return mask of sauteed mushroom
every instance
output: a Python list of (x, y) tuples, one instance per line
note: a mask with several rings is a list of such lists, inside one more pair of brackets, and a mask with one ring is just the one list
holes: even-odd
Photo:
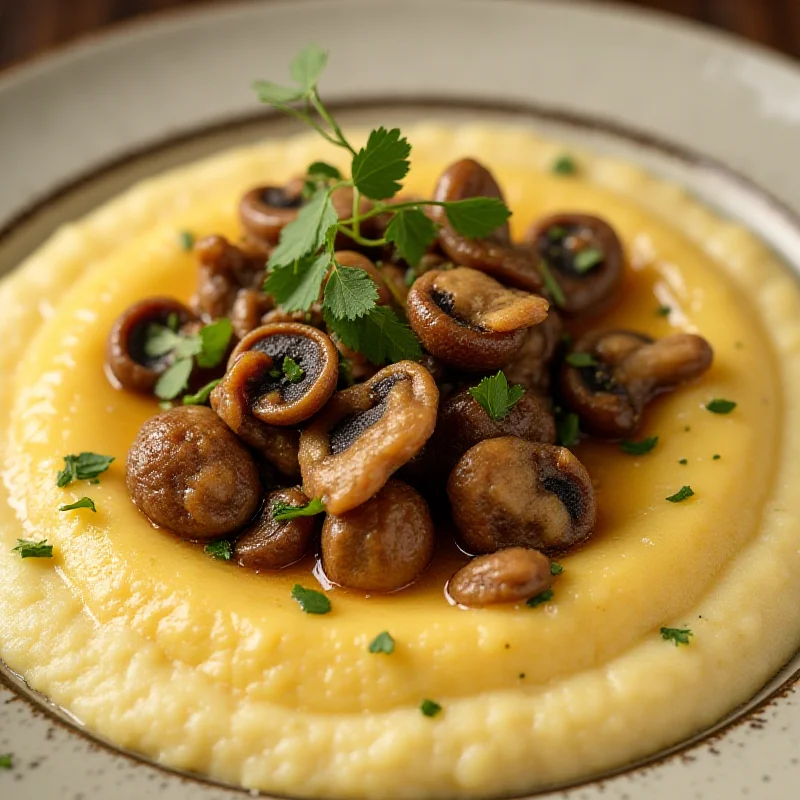
[[(511, 244), (508, 224), (504, 224), (489, 236), (482, 239), (469, 239), (459, 234), (448, 224), (445, 212), (441, 207), (433, 207), (430, 214), (440, 225), (439, 242), (443, 250), (454, 263), (483, 271), (506, 284), (530, 291), (541, 291), (542, 281), (536, 267), (536, 259), (529, 249), (516, 247)], [(481, 196), (503, 199), (502, 192), (490, 172), (479, 163), (471, 159), (463, 159), (452, 164), (441, 176), (435, 190), (433, 199), (437, 201), (454, 201)]]
[(241, 339), (260, 325), (265, 323), (265, 316), (274, 309), (274, 300), (260, 289), (240, 289), (236, 294), (230, 313), (230, 317), (234, 333), (237, 338)]
[(533, 443), (512, 436), (483, 441), (471, 448), (459, 461), (447, 482), (454, 520), (469, 553), (489, 553), (508, 546), (529, 547), (547, 552), (565, 549), (584, 540), (593, 532), (596, 519), (596, 502), (590, 477), (576, 457), (565, 448)]
[(536, 550), (519, 547), (510, 547), (486, 555), (478, 556), (455, 573), (448, 583), (447, 592), (457, 604), (473, 607), (481, 607), (495, 604), (521, 602), (550, 589), (552, 578), (549, 558)]
[(323, 525), (321, 541), (322, 564), (326, 576), (335, 583), (348, 588), (369, 592), (390, 592), (400, 589), (416, 580), (426, 568), (433, 554), (435, 539), (434, 527), (425, 501), (414, 489), (398, 480), (390, 480), (375, 496), (356, 508), (338, 516), (328, 514)]
[(297, 507), (305, 505), (310, 501), (298, 488), (288, 488), (275, 491), (268, 495), (257, 518), (250, 524), (237, 541), (234, 548), (234, 556), (241, 566), (255, 570), (278, 570), (290, 565), (303, 557), (308, 550), (316, 532), (318, 521), (318, 517), (296, 517), (290, 520), (275, 520), (273, 516), (275, 505), (280, 502)]
[(572, 350), (573, 354), (584, 354), (589, 363), (585, 366), (562, 365), (561, 388), (566, 404), (579, 415), (583, 430), (596, 436), (614, 438), (629, 436), (638, 428), (645, 405), (657, 394), (698, 378), (712, 365), (713, 351), (706, 340), (695, 334), (677, 333), (655, 341), (643, 335), (628, 331), (607, 331), (589, 333), (576, 342)]
[(598, 314), (608, 309), (619, 297), (625, 266), (625, 257), (622, 245), (613, 228), (602, 219), (591, 215), (575, 213), (563, 213), (547, 217), (532, 226), (526, 237), (564, 293), (564, 302), (558, 306), (564, 315), (573, 316), (587, 313)]
[(402, 361), (381, 370), (368, 381), (337, 393), (301, 436), (299, 457), (304, 489), (307, 495), (321, 498), (331, 514), (340, 515), (364, 503), (380, 489), (394, 472), (418, 452), (430, 436), (435, 426), (439, 392), (429, 372), (417, 363)]
[(544, 298), (504, 286), (481, 272), (466, 267), (443, 271), (430, 271), (415, 282), (407, 298), (407, 310), (411, 326), (427, 350), (440, 360), (463, 369), (482, 370), (497, 368), (510, 360), (522, 346), (526, 329), (542, 322), (547, 316), (548, 303)]
[(208, 408), (201, 406), (180, 406), (152, 417), (143, 424), (128, 453), (126, 481), (129, 493), (142, 512), (155, 523), (171, 530), (180, 536), (195, 539), (207, 539), (231, 533), (246, 524), (257, 510), (260, 500), (260, 483), (255, 463), (251, 455), (226, 425)]
[(529, 389), (546, 392), (550, 387), (552, 362), (562, 336), (563, 325), (560, 315), (550, 307), (546, 320), (540, 324), (529, 328), (526, 332), (524, 341), (520, 349), (511, 362), (502, 368), (509, 384), (520, 384)]
[(150, 393), (161, 374), (170, 366), (171, 358), (169, 354), (156, 357), (148, 356), (145, 349), (148, 327), (153, 324), (167, 326), (172, 318), (177, 321), (178, 328), (196, 320), (194, 314), (180, 302), (167, 297), (153, 297), (141, 301), (131, 306), (116, 319), (109, 334), (106, 345), (105, 364), (108, 372), (122, 388)]

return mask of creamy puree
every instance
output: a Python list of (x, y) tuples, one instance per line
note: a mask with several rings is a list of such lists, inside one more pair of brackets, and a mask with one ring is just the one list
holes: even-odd
[[(682, 191), (626, 164), (580, 153), (578, 177), (552, 176), (547, 167), (563, 148), (522, 131), (471, 126), (453, 130), (423, 125), (407, 131), (414, 148), (407, 191), (428, 196), (440, 171), (457, 157), (472, 156), (488, 165), (505, 191), (516, 239), (535, 217), (561, 209), (597, 213), (615, 226), (632, 257), (621, 306), (602, 323), (662, 335), (677, 330), (702, 333), (715, 349), (714, 367), (701, 381), (652, 403), (640, 435), (659, 435), (659, 446), (646, 457), (624, 455), (612, 444), (590, 443), (576, 449), (597, 484), (599, 531), (586, 545), (563, 558), (552, 601), (543, 606), (465, 610), (449, 605), (441, 589), (459, 556), (441, 553), (428, 575), (407, 592), (371, 598), (331, 589), (332, 614), (304, 615), (289, 594), (294, 582), (316, 587), (309, 561), (279, 574), (255, 574), (208, 558), (200, 548), (154, 529), (130, 502), (124, 483), (125, 455), (141, 423), (157, 411), (156, 401), (112, 389), (103, 373), (104, 341), (115, 317), (134, 301), (155, 293), (188, 300), (197, 277), (194, 257), (180, 248), (179, 231), (237, 237), (236, 204), (242, 192), (258, 182), (282, 183), (319, 157), (339, 163), (338, 155), (312, 137), (258, 144), (153, 178), (57, 234), (0, 285), (4, 497), (0, 509), (0, 656), (36, 688), (113, 742), (164, 763), (255, 788), (315, 797), (473, 797), (523, 791), (623, 764), (693, 734), (748, 698), (792, 655), (800, 642), (800, 500), (795, 488), (800, 482), (800, 295), (794, 281), (754, 236), (714, 215)], [(84, 450), (116, 456), (100, 485), (55, 486), (63, 455)], [(10, 551), (17, 537), (49, 539), (56, 558), (22, 560)], [(392, 656), (370, 655), (366, 645), (384, 629), (398, 642)], [(660, 626), (692, 629), (691, 645), (678, 647), (660, 637)], [(98, 513), (56, 511), (85, 493), (94, 497)], [(702, 406), (715, 396), (739, 404), (727, 417), (710, 413)], [(419, 713), (422, 698), (435, 699), (445, 710), (433, 719)], [(664, 501), (686, 483), (697, 495), (683, 504)], [(673, 308), (668, 318), (655, 314), (660, 303)]]

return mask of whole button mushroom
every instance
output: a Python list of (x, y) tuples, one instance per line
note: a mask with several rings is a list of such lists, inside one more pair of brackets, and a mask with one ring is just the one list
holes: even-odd
[(245, 525), (258, 509), (261, 498), (258, 472), (252, 456), (225, 424), (209, 408), (191, 405), (177, 407), (148, 419), (141, 427), (128, 453), (126, 480), (131, 499), (151, 521), (183, 537), (203, 540), (229, 534)]
[(548, 392), (551, 384), (551, 375), (554, 358), (562, 337), (563, 323), (559, 314), (551, 307), (544, 322), (527, 330), (523, 344), (511, 362), (502, 368), (509, 384), (518, 384), (535, 391)]
[(508, 362), (522, 347), (527, 329), (542, 322), (547, 316), (548, 302), (542, 297), (506, 287), (479, 271), (466, 268), (457, 268), (452, 270), (427, 272), (413, 284), (407, 299), (407, 311), (410, 324), (428, 352), (445, 363), (467, 370), (485, 370), (497, 368)]
[(596, 501), (590, 477), (578, 459), (566, 448), (534, 443), (513, 436), (482, 441), (466, 452), (450, 475), (447, 488), (454, 520), (467, 550), (472, 553), (491, 553), (504, 547), (519, 546), (550, 552), (564, 550), (588, 538), (593, 532), (596, 521)]
[(511, 547), (475, 558), (455, 573), (448, 583), (447, 592), (456, 603), (470, 607), (481, 607), (503, 603), (514, 603), (524, 601), (549, 589), (553, 580), (549, 558), (536, 550), (519, 547)]
[[(430, 214), (440, 224), (439, 239), (440, 246), (454, 263), (486, 272), (506, 284), (530, 291), (540, 291), (543, 284), (537, 268), (535, 255), (527, 248), (514, 247), (511, 243), (508, 223), (504, 224), (487, 237), (480, 239), (470, 239), (459, 234), (449, 225), (444, 208), (432, 207)], [(463, 159), (452, 164), (441, 176), (435, 189), (433, 199), (441, 202), (456, 201), (479, 196), (503, 199), (502, 193), (492, 174), (479, 163), (471, 159)]]
[[(574, 344), (571, 355), (562, 367), (560, 385), (565, 402), (579, 416), (582, 429), (598, 437), (615, 438), (630, 436), (637, 431), (645, 405), (656, 395), (699, 377), (711, 367), (714, 351), (704, 338), (695, 334), (677, 333), (656, 341), (644, 335), (629, 331), (601, 331), (587, 334)], [(574, 365), (580, 358), (587, 362), (583, 367)]]
[(425, 501), (415, 490), (401, 481), (390, 480), (379, 493), (357, 508), (341, 515), (328, 515), (323, 525), (321, 540), (322, 565), (326, 576), (335, 583), (347, 588), (368, 592), (392, 592), (410, 584), (424, 572), (432, 557), (435, 544), (434, 526)]
[(290, 565), (301, 559), (309, 549), (318, 527), (318, 516), (299, 516), (289, 520), (274, 520), (274, 510), (278, 504), (300, 507), (308, 504), (309, 500), (298, 488), (288, 488), (274, 491), (268, 495), (257, 518), (249, 525), (235, 543), (234, 550), (234, 557), (241, 566), (255, 570), (278, 570)]
[(602, 219), (591, 215), (575, 213), (561, 213), (546, 218), (534, 224), (525, 238), (533, 247), (563, 293), (563, 301), (555, 303), (564, 315), (572, 317), (589, 313), (598, 314), (608, 310), (620, 296), (626, 261), (622, 245), (614, 229)]
[(155, 324), (167, 327), (173, 322), (176, 329), (197, 320), (195, 315), (184, 305), (176, 300), (165, 297), (152, 297), (133, 304), (117, 318), (112, 327), (106, 343), (105, 366), (112, 383), (126, 389), (144, 392), (151, 392), (161, 374), (173, 363), (170, 354), (155, 357), (148, 356), (145, 348), (149, 326)]
[(425, 368), (414, 362), (402, 361), (381, 370), (368, 381), (335, 394), (324, 409), (301, 435), (299, 457), (304, 491), (308, 496), (321, 498), (330, 514), (341, 515), (365, 502), (383, 487), (392, 474), (419, 452), (434, 430), (439, 393), (433, 378)]

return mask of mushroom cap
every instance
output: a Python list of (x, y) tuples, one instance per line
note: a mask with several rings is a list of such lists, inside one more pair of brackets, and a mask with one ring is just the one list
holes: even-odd
[(482, 441), (466, 452), (450, 475), (447, 489), (455, 522), (467, 551), (474, 553), (488, 553), (510, 546), (528, 547), (549, 552), (564, 550), (586, 539), (593, 532), (596, 521), (596, 502), (590, 477), (578, 459), (566, 448), (530, 442), (514, 437), (504, 437)]
[(390, 480), (375, 496), (356, 508), (340, 515), (328, 515), (323, 525), (321, 540), (322, 567), (327, 577), (333, 582), (347, 588), (368, 592), (392, 592), (407, 586), (418, 578), (427, 567), (432, 557), (435, 544), (435, 531), (427, 505), (422, 497), (408, 485), (398, 480)]
[(524, 342), (512, 361), (502, 367), (509, 384), (519, 384), (531, 390), (547, 392), (551, 384), (552, 363), (562, 337), (563, 325), (561, 316), (551, 307), (545, 320), (539, 325), (533, 326), (526, 331)]
[(299, 458), (305, 493), (311, 497), (321, 497), (330, 514), (342, 514), (364, 503), (383, 487), (392, 474), (419, 452), (434, 430), (439, 394), (434, 380), (425, 368), (414, 362), (402, 361), (381, 370), (368, 381), (335, 394), (319, 415), (301, 434)]
[(178, 406), (150, 418), (141, 427), (128, 453), (126, 480), (129, 493), (134, 502), (151, 521), (183, 537), (203, 540), (229, 534), (245, 525), (258, 509), (261, 493), (258, 472), (252, 456), (226, 425), (207, 406)]
[(249, 235), (272, 246), (278, 243), (282, 229), (297, 218), (298, 211), (304, 203), (302, 192), (304, 182), (300, 179), (295, 179), (283, 187), (269, 186), (256, 187), (243, 194), (239, 204), (239, 216), (243, 227)]

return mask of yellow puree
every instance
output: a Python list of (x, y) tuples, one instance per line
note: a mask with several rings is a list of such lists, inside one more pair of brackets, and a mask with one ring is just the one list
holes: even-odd
[[(798, 439), (797, 398), (800, 303), (795, 285), (754, 237), (712, 215), (681, 190), (647, 176), (634, 167), (587, 155), (578, 157), (580, 178), (553, 177), (546, 167), (560, 148), (524, 132), (470, 127), (453, 131), (426, 126), (408, 132), (415, 149), (408, 191), (428, 194), (442, 168), (459, 155), (475, 156), (493, 168), (512, 208), (516, 237), (540, 214), (566, 209), (601, 214), (618, 230), (632, 256), (623, 305), (601, 324), (629, 327), (658, 336), (677, 330), (701, 332), (715, 347), (715, 366), (702, 381), (652, 404), (640, 435), (659, 435), (659, 446), (646, 457), (623, 456), (613, 445), (587, 444), (578, 449), (597, 486), (599, 531), (587, 545), (563, 559), (552, 602), (540, 607), (464, 610), (449, 605), (442, 589), (453, 559), (442, 558), (418, 587), (395, 595), (365, 599), (334, 588), (330, 615), (306, 616), (289, 596), (294, 581), (319, 589), (307, 563), (287, 574), (254, 574), (211, 559), (195, 546), (152, 527), (129, 501), (124, 482), (125, 454), (140, 424), (159, 409), (153, 400), (114, 390), (103, 375), (103, 345), (114, 318), (130, 303), (156, 293), (189, 300), (196, 278), (195, 261), (180, 245), (178, 232), (238, 234), (235, 207), (241, 192), (257, 182), (282, 183), (315, 158), (339, 159), (313, 138), (259, 144), (153, 179), (58, 234), (0, 286), (4, 495), (0, 509), (0, 657), (97, 732), (160, 761), (252, 787), (320, 796), (478, 796), (522, 791), (624, 763), (696, 731), (747, 698), (791, 655), (800, 640), (800, 534), (795, 523)], [(98, 485), (54, 486), (63, 455), (84, 450), (110, 454), (118, 459)], [(17, 537), (45, 538), (56, 547), (54, 560), (23, 560), (9, 552)], [(691, 646), (677, 648), (659, 636), (661, 625), (692, 629)], [(392, 656), (367, 654), (367, 644), (384, 629), (398, 642)], [(732, 415), (713, 415), (703, 405), (716, 396), (738, 402)], [(99, 512), (56, 510), (86, 493), (95, 500)], [(423, 697), (438, 701), (445, 711), (432, 720), (419, 712)], [(697, 494), (684, 504), (665, 501), (685, 483)], [(661, 303), (674, 309), (667, 318), (655, 314)]]

